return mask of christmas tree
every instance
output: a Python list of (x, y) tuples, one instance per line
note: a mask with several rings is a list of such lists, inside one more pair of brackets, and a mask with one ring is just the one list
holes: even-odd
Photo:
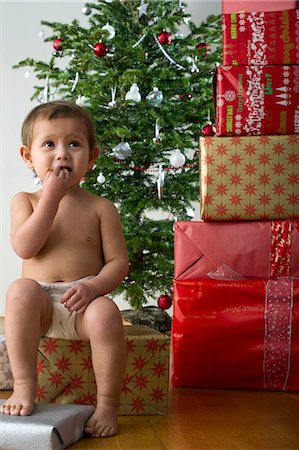
[(43, 39), (53, 43), (53, 54), (49, 62), (27, 58), (14, 67), (31, 66), (41, 84), (34, 87), (33, 97), (42, 102), (59, 98), (69, 99), (90, 110), (95, 122), (98, 141), (102, 152), (93, 169), (87, 176), (83, 186), (93, 193), (108, 197), (118, 208), (121, 216), (131, 264), (130, 272), (117, 291), (123, 294), (133, 308), (139, 308), (151, 298), (156, 298), (161, 294), (170, 294), (173, 271), (173, 220), (190, 220), (190, 212), (199, 198), (198, 140), (203, 128), (206, 133), (213, 133), (213, 127), (207, 122), (212, 109), (212, 74), (217, 63), (221, 58), (221, 16), (210, 16), (198, 26), (194, 23), (180, 0), (98, 0), (83, 7), (82, 13), (88, 16), (88, 27), (82, 27), (77, 19), (69, 24), (43, 21), (42, 24), (51, 29), (51, 35)]

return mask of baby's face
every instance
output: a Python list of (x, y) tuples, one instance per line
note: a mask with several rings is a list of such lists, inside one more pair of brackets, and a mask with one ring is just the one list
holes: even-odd
[(47, 172), (58, 168), (69, 172), (70, 185), (75, 185), (82, 179), (92, 164), (87, 134), (87, 130), (85, 124), (77, 118), (58, 118), (50, 120), (39, 118), (35, 123), (33, 128), (31, 148), (29, 150), (29, 161), (26, 161), (28, 166), (34, 169), (38, 177), (42, 180)]

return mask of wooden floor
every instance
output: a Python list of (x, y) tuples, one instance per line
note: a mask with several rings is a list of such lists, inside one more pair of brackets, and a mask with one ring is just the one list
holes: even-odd
[[(164, 416), (119, 416), (119, 434), (115, 437), (104, 439), (82, 439), (69, 448), (79, 450), (113, 450), (183, 450), (196, 449), (206, 450), (211, 449), (224, 450), (228, 449), (247, 450), (251, 449), (280, 450), (299, 449), (299, 393), (279, 393), (240, 391), (228, 391), (181, 389), (170, 389), (169, 413)], [(9, 391), (0, 391), (0, 398), (5, 398), (9, 395)]]

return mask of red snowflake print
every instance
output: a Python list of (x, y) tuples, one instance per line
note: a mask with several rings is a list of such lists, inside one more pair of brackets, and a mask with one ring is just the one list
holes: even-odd
[(213, 137), (205, 137), (203, 138), (204, 142), (204, 144), (207, 148), (208, 147), (213, 144)]
[(289, 144), (295, 144), (299, 143), (299, 135), (291, 135), (287, 136), (287, 137)]
[(204, 165), (208, 166), (213, 165), (214, 159), (214, 158), (210, 155), (207, 154), (203, 156), (202, 160)]
[(259, 202), (260, 204), (266, 206), (264, 205), (269, 205), (270, 203), (270, 196), (266, 194), (263, 194), (259, 196)]
[(219, 184), (221, 185), (216, 186), (216, 191), (217, 195), (218, 195), (222, 196), (227, 194), (227, 190), (228, 190), (227, 186), (223, 184)]
[(38, 401), (45, 400), (46, 400), (47, 390), (46, 392), (45, 386), (40, 386), (38, 383), (37, 388), (37, 399)]
[(250, 176), (254, 174), (257, 170), (256, 166), (255, 165), (255, 164), (250, 163), (246, 165), (245, 164), (244, 171), (245, 173)]
[(231, 163), (236, 166), (241, 165), (242, 161), (242, 159), (241, 155), (240, 155), (236, 153), (237, 154), (232, 155), (230, 158)]
[(285, 147), (281, 144), (277, 143), (279, 144), (274, 144), (273, 147), (273, 152), (278, 155), (280, 155), (284, 153), (285, 149)]
[(133, 376), (129, 376), (128, 373), (126, 373), (123, 384), (122, 393), (125, 395), (131, 394), (132, 392), (132, 391), (129, 386), (129, 385), (133, 378)]
[(250, 196), (255, 194), (256, 192), (256, 187), (251, 183), (250, 183), (246, 185), (245, 186), (244, 188), (245, 194)]
[(59, 385), (63, 385), (64, 378), (63, 374), (58, 371), (51, 375), (51, 376), (52, 377), (48, 378), (48, 382), (49, 381), (51, 385), (55, 385), (57, 388)]
[(238, 136), (235, 136), (231, 137), (231, 143), (234, 145), (240, 145), (241, 141), (241, 138)]
[(80, 404), (89, 405), (93, 405), (95, 406), (97, 402), (96, 395), (94, 392), (92, 393), (89, 392), (85, 394), (75, 403)]
[(39, 375), (44, 372), (45, 368), (45, 362), (42, 360), (37, 360), (37, 374)]
[(294, 173), (289, 175), (288, 174), (287, 180), (288, 178), (288, 183), (292, 185), (294, 185), (299, 184), (299, 175)]
[(72, 385), (70, 384), (69, 384), (63, 389), (64, 390), (60, 393), (66, 396), (72, 395), (74, 391), (74, 389)]
[(273, 169), (272, 169), (275, 174), (277, 175), (281, 175), (285, 172), (285, 168), (283, 164), (278, 163), (273, 165)]
[(259, 162), (263, 165), (264, 165), (264, 166), (269, 164), (271, 159), (269, 154), (264, 153), (258, 157)]
[(222, 163), (218, 165), (216, 169), (216, 173), (220, 176), (222, 175), (226, 175), (228, 170), (227, 165)]
[(299, 195), (294, 193), (289, 195), (288, 196), (288, 204), (295, 206), (293, 205), (299, 205)]
[(131, 407), (134, 412), (138, 413), (142, 411), (144, 411), (145, 403), (143, 399), (138, 396), (132, 400)]
[(133, 365), (135, 369), (139, 369), (143, 368), (146, 362), (147, 357), (142, 357), (140, 354), (138, 357), (134, 358)]
[(285, 214), (285, 210), (284, 206), (283, 206), (279, 204), (277, 204), (276, 206), (275, 204), (273, 211), (274, 209), (274, 212), (275, 216), (279, 217), (283, 217)]
[(136, 345), (132, 339), (130, 339), (126, 338), (126, 342), (127, 352), (129, 353), (134, 352)]
[(70, 381), (71, 385), (74, 389), (81, 389), (83, 384), (83, 377), (81, 376), (75, 375), (72, 377), (70, 377)]
[(255, 215), (256, 213), (256, 209), (253, 205), (249, 204), (244, 206), (246, 207), (244, 208), (246, 216), (251, 217)]
[(153, 388), (151, 394), (151, 399), (152, 401), (161, 402), (165, 396), (165, 393), (163, 389), (159, 387), (155, 388)]
[(236, 194), (232, 195), (231, 196), (231, 203), (235, 206), (240, 205), (242, 201), (242, 197), (240, 195)]
[(70, 340), (68, 346), (70, 353), (74, 353), (76, 354), (81, 353), (83, 352), (84, 342), (80, 340)]
[(212, 205), (214, 201), (214, 197), (212, 195), (208, 194), (206, 194), (203, 200), (203, 202), (206, 206), (211, 205)]
[(71, 365), (70, 358), (65, 358), (65, 357), (63, 354), (61, 358), (57, 358), (56, 365), (60, 371), (61, 370), (63, 372), (69, 369)]
[(154, 376), (159, 376), (157, 377), (164, 376), (166, 372), (166, 368), (164, 363), (163, 365), (159, 360), (156, 364), (155, 362), (152, 368), (151, 367), (151, 372), (152, 370)]
[(202, 177), (204, 185), (207, 186), (213, 185), (214, 180), (212, 176), (208, 174), (204, 176), (203, 175), (203, 179)]
[(216, 206), (217, 215), (221, 216), (225, 216), (228, 212), (228, 208), (225, 205), (221, 204)]
[(277, 183), (278, 184), (274, 184), (274, 186), (273, 190), (275, 195), (283, 195), (285, 192), (285, 186), (283, 184)]
[(227, 154), (228, 150), (226, 145), (222, 144), (218, 145), (220, 146), (217, 146), (215, 150), (217, 154), (221, 156), (225, 156)]
[(265, 135), (263, 135), (259, 137), (259, 139), (260, 143), (265, 144), (269, 143), (270, 139), (269, 136)]
[(230, 177), (231, 184), (235, 185), (236, 186), (241, 184), (242, 182), (242, 178), (239, 174), (235, 174)]
[(83, 366), (83, 370), (88, 372), (89, 373), (93, 370), (92, 359), (90, 355), (88, 358), (83, 358), (83, 363), (82, 361), (81, 366)]
[(135, 379), (135, 387), (141, 389), (146, 388), (149, 382), (148, 377), (147, 377), (142, 374), (138, 375), (137, 375)]
[(148, 352), (155, 353), (159, 348), (159, 342), (153, 338), (152, 339), (148, 339), (146, 342), (146, 347)]
[(293, 153), (292, 153), (287, 156), (288, 163), (292, 165), (299, 164), (299, 154)]
[(170, 341), (166, 340), (161, 344), (160, 348), (161, 352), (165, 352), (167, 351), (168, 353), (169, 347), (169, 342)]
[(45, 353), (50, 355), (57, 352), (57, 340), (55, 339), (49, 338), (45, 338), (43, 342), (42, 347)]
[(270, 176), (267, 174), (261, 174), (263, 175), (259, 175), (258, 180), (259, 184), (265, 185), (264, 186), (269, 184), (270, 182)]
[(244, 153), (248, 155), (252, 155), (255, 154), (256, 150), (256, 146), (252, 144), (247, 144), (249, 145), (246, 145), (244, 149)]

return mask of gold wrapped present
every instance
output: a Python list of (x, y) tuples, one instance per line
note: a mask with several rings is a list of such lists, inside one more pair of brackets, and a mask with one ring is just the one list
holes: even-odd
[[(128, 353), (127, 371), (125, 377), (121, 398), (120, 415), (164, 414), (167, 410), (168, 398), (169, 356), (169, 337), (145, 326), (130, 325), (125, 327), (126, 340)], [(82, 341), (45, 338), (41, 338), (38, 351), (37, 369), (38, 373), (38, 388), (37, 401), (55, 403), (70, 403), (96, 405), (96, 385), (92, 366), (90, 345)]]

